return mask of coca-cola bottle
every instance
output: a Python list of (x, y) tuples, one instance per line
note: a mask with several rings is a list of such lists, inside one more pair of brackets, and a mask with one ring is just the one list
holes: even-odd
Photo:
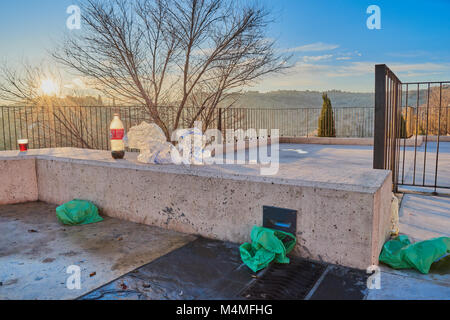
[(110, 126), (110, 137), (112, 156), (115, 159), (123, 159), (125, 155), (125, 146), (123, 141), (124, 135), (124, 127), (122, 122), (119, 117), (119, 114), (115, 113), (114, 116)]

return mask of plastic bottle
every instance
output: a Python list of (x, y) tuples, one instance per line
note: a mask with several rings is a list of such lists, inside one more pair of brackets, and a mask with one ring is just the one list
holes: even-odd
[(125, 130), (124, 132), (124, 127), (122, 122), (119, 117), (119, 114), (116, 113), (111, 123), (110, 128), (110, 137), (112, 156), (115, 159), (123, 159), (125, 155), (125, 146), (123, 141)]

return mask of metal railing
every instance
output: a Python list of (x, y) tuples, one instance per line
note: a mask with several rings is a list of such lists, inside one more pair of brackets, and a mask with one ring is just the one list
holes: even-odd
[[(439, 171), (440, 165), (448, 163), (450, 156), (448, 151), (440, 155), (441, 147), (441, 140), (450, 141), (450, 81), (402, 83), (386, 65), (376, 65), (375, 72), (375, 126), (374, 149), (374, 169), (390, 169), (393, 174), (393, 190), (398, 192), (398, 186), (432, 188), (434, 194), (438, 193), (438, 189), (450, 189), (450, 176), (445, 174), (448, 170), (445, 165), (440, 176)], [(413, 143), (405, 143), (408, 138), (412, 139)], [(420, 136), (423, 144), (419, 140)]]
[[(149, 114), (143, 107), (135, 106), (110, 107), (104, 106), (46, 107), (0, 106), (0, 150), (17, 150), (17, 139), (27, 138), (31, 149), (62, 147), (73, 147), (99, 149), (105, 150), (109, 149), (109, 125), (114, 113), (119, 112), (126, 130), (144, 121), (152, 122)], [(307, 137), (316, 136), (321, 108), (273, 108), (269, 109), (261, 108), (230, 108), (214, 110), (208, 120), (208, 128), (217, 128), (223, 131), (227, 129), (280, 129), (280, 136)], [(336, 137), (372, 137), (374, 130), (374, 108), (357, 107), (353, 108), (333, 108)], [(159, 114), (164, 122), (170, 127), (174, 124), (176, 116), (176, 109), (172, 107), (161, 107)], [(192, 120), (197, 110), (192, 108), (184, 108), (180, 118), (180, 128), (187, 128), (192, 124)]]

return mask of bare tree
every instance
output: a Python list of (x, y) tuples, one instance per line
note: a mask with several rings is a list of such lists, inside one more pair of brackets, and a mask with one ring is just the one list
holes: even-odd
[[(88, 109), (80, 107), (88, 100), (92, 106), (92, 101), (97, 104), (102, 102), (90, 97), (67, 96), (61, 99), (62, 80), (58, 72), (54, 69), (47, 67), (45, 61), (38, 65), (32, 65), (24, 60), (17, 65), (12, 65), (5, 61), (0, 67), (0, 100), (1, 100), (16, 108), (7, 108), (8, 127), (16, 129), (9, 131), (10, 141), (14, 133), (14, 141), (19, 138), (32, 137), (31, 141), (32, 147), (68, 146), (97, 149), (101, 147), (101, 139), (94, 136), (101, 124), (97, 122), (98, 118), (93, 118)], [(50, 96), (42, 92), (41, 86), (44, 80), (50, 80), (54, 82), (59, 91)], [(102, 114), (108, 110), (100, 110)]]
[[(287, 58), (277, 54), (272, 40), (267, 39), (266, 32), (271, 22), (269, 12), (251, 1), (244, 5), (242, 1), (230, 0), (115, 0), (108, 1), (82, 0), (80, 4), (83, 22), (80, 34), (69, 35), (53, 54), (57, 61), (86, 77), (95, 80), (97, 89), (123, 102), (141, 105), (153, 121), (161, 127), (169, 140), (172, 131), (183, 125), (183, 121), (191, 125), (197, 120), (214, 121), (215, 109), (232, 93), (270, 73), (281, 72), (288, 67)], [(170, 120), (162, 115), (164, 106), (173, 105), (176, 113)], [(185, 108), (194, 109), (189, 119), (182, 119)]]
[(38, 105), (43, 98), (40, 87), (42, 82), (46, 77), (51, 76), (52, 78), (56, 78), (54, 73), (43, 68), (45, 67), (32, 65), (28, 62), (23, 60), (19, 62), (19, 64), (14, 66), (5, 60), (0, 66), (0, 100), (13, 104), (32, 105)]

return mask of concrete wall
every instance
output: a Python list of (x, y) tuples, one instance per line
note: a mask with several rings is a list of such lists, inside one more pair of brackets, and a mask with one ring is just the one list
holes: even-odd
[(39, 199), (51, 203), (61, 204), (76, 198), (91, 200), (101, 208), (102, 213), (109, 216), (211, 238), (240, 243), (250, 240), (249, 235), (253, 225), (262, 225), (262, 205), (268, 205), (298, 210), (297, 236), (300, 244), (295, 248), (295, 254), (314, 259), (362, 269), (378, 262), (378, 256), (387, 231), (384, 222), (390, 219), (390, 178), (386, 179), (381, 189), (375, 193), (359, 192), (281, 184), (270, 182), (264, 183), (250, 180), (235, 180), (184, 174), (126, 169), (121, 169), (105, 166), (95, 166), (70, 162), (37, 160)]
[(235, 174), (224, 172), (222, 168), (206, 167), (165, 166), (145, 165), (137, 163), (133, 154), (128, 154), (126, 160), (114, 161), (108, 152), (65, 148), (57, 149), (29, 151), (28, 156), (18, 156), (13, 152), (0, 152), (0, 178), (6, 182), (0, 190), (2, 204), (39, 200), (60, 205), (75, 198), (90, 200), (98, 206), (102, 214), (122, 219), (216, 239), (240, 243), (250, 240), (250, 230), (255, 225), (262, 225), (262, 207), (266, 205), (298, 210), (297, 238), (298, 244), (294, 253), (304, 257), (362, 269), (378, 262), (378, 256), (390, 230), (391, 176), (389, 171), (356, 168), (351, 172), (329, 171), (325, 168), (301, 166), (301, 170), (282, 163), (279, 176), (267, 177), (247, 174), (238, 170)]
[(37, 201), (38, 199), (37, 181), (36, 176), (35, 159), (25, 159), (21, 160), (0, 160), (0, 205)]

